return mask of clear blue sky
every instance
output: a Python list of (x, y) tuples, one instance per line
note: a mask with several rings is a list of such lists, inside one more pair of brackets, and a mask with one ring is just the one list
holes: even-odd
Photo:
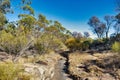
[[(32, 7), (34, 8), (36, 15), (36, 16), (40, 13), (46, 16), (48, 19), (53, 20), (57, 20), (62, 23), (64, 27), (65, 27), (71, 31), (76, 31), (80, 32), (89, 31), (91, 34), (92, 32), (90, 30), (89, 25), (87, 23), (90, 17), (95, 16), (96, 16), (102, 20), (105, 15), (115, 15), (116, 13), (115, 9), (116, 7), (115, 0), (32, 0)], [(17, 13), (21, 12), (17, 10), (15, 10), (16, 12), (15, 11), (16, 16), (11, 14), (12, 15), (6, 15), (11, 18), (12, 17), (11, 21), (12, 20), (18, 19), (15, 17), (17, 17)], [(14, 5), (17, 3), (13, 3)]]

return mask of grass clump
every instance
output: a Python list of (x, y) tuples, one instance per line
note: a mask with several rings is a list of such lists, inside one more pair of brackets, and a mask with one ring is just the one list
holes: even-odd
[(19, 75), (19, 79), (22, 80), (31, 80), (32, 76), (33, 75), (27, 74), (23, 74), (23, 73)]
[(9, 63), (0, 63), (0, 80), (13, 80), (17, 79), (18, 75), (18, 73), (22, 71), (20, 68), (20, 65), (11, 63), (12, 62), (7, 62)]
[(112, 50), (116, 52), (119, 52), (120, 54), (120, 42), (115, 42), (112, 46)]

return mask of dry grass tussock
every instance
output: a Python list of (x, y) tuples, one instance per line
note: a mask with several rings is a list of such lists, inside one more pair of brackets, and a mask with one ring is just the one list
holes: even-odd
[[(88, 53), (83, 53), (75, 52), (77, 53), (73, 53), (69, 55), (69, 60), (70, 64), (69, 71), (72, 73), (70, 74), (76, 75), (80, 77), (95, 77), (96, 79), (100, 79), (101, 76), (101, 80), (105, 80), (105, 78), (108, 77), (112, 79), (113, 80), (113, 76), (115, 79), (116, 77), (116, 76), (120, 76), (120, 74), (118, 73), (120, 70), (120, 61), (119, 63), (120, 58), (117, 54), (109, 52), (110, 53), (96, 53), (92, 55)], [(120, 78), (117, 77), (118, 79), (120, 79)], [(106, 77), (104, 77), (105, 75)]]
[(11, 59), (3, 60), (5, 61), (0, 61), (0, 80), (19, 80), (17, 79), (24, 80), (31, 80), (34, 76), (35, 75), (28, 74), (27, 75), (25, 71), (24, 71), (26, 67), (24, 66), (27, 65), (28, 65), (32, 67), (32, 66), (37, 65), (35, 66), (41, 65), (45, 65), (47, 67), (48, 65), (51, 69), (52, 66), (53, 68), (55, 64), (58, 60), (59, 59), (62, 57), (58, 54), (53, 52), (52, 52), (48, 54), (40, 55), (32, 56), (32, 55), (27, 57), (23, 57), (19, 58), (18, 62), (17, 63), (13, 63)]

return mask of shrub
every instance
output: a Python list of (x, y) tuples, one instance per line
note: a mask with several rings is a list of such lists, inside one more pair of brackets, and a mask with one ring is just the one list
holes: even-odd
[(34, 44), (34, 48), (38, 51), (37, 52), (40, 54), (45, 52), (45, 48), (43, 44), (41, 43), (39, 39), (38, 38)]
[(90, 45), (90, 42), (88, 41), (84, 41), (82, 44), (82, 48), (81, 46), (82, 50), (86, 50), (89, 49)]
[(53, 35), (49, 34), (43, 34), (43, 35), (36, 39), (35, 38), (34, 48), (40, 53), (46, 53), (50, 51), (55, 51), (56, 49), (60, 49), (64, 46), (63, 45), (62, 41)]
[(66, 40), (66, 44), (69, 49), (73, 51), (76, 50), (85, 50), (89, 49), (91, 42), (91, 41), (83, 38), (79, 39), (74, 38), (70, 38)]
[(75, 38), (71, 38), (67, 39), (65, 43), (68, 48), (73, 51), (74, 50), (75, 50), (78, 45), (77, 43), (76, 45), (76, 41)]
[(18, 65), (8, 62), (10, 63), (0, 63), (0, 80), (14, 80), (18, 77), (18, 73), (21, 72), (20, 65)]
[(120, 54), (120, 42), (115, 42), (112, 46), (112, 50), (116, 52), (119, 52)]
[(17, 54), (27, 43), (27, 39), (25, 35), (21, 33), (18, 34), (20, 35), (15, 36), (10, 33), (7, 33), (7, 32), (3, 30), (3, 31), (0, 32), (0, 47), (2, 47), (3, 48), (5, 52), (10, 53), (12, 53)]

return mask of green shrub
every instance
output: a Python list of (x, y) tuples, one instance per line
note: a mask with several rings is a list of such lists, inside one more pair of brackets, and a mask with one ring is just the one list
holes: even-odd
[(74, 49), (75, 51), (78, 45), (79, 47), (79, 44), (76, 44), (76, 39), (74, 38), (70, 38), (68, 39), (67, 39), (65, 43), (68, 48), (73, 51)]
[(85, 50), (89, 49), (89, 47), (91, 43), (91, 41), (83, 38), (79, 39), (74, 38), (70, 38), (66, 40), (66, 43), (65, 43), (68, 48), (73, 51), (76, 50)]
[(18, 73), (21, 72), (20, 67), (20, 65), (15, 64), (8, 62), (10, 63), (0, 63), (0, 80), (14, 80), (18, 77)]
[(120, 54), (120, 42), (115, 42), (112, 46), (112, 50), (116, 52), (119, 52)]
[(17, 54), (27, 43), (27, 39), (25, 35), (21, 33), (20, 33), (15, 36), (10, 33), (7, 33), (7, 32), (3, 30), (3, 31), (0, 32), (0, 47), (2, 47), (3, 48), (5, 52), (10, 53), (12, 53)]
[(34, 44), (34, 48), (38, 51), (37, 52), (40, 54), (45, 52), (45, 46), (41, 43), (39, 39), (38, 38)]
[(38, 52), (38, 53), (42, 54), (40, 53), (44, 54), (42, 53), (48, 53), (50, 51), (55, 51), (56, 49), (60, 49), (64, 46), (63, 45), (62, 41), (53, 35), (49, 34), (43, 34), (43, 36), (38, 37), (40, 38), (35, 39), (34, 46), (34, 47)]
[(82, 44), (82, 48), (81, 46), (82, 50), (86, 50), (89, 49), (90, 45), (90, 42), (88, 41), (84, 41)]

